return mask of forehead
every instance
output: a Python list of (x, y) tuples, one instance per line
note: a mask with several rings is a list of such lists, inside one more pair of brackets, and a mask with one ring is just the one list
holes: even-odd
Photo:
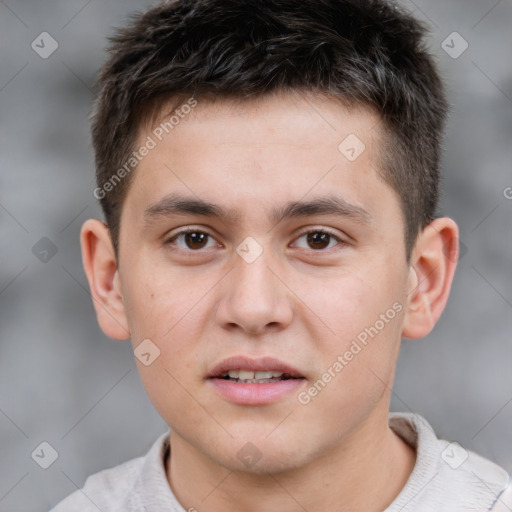
[[(334, 141), (348, 128), (359, 132), (366, 137), (376, 137), (381, 126), (380, 117), (369, 107), (347, 104), (337, 97), (331, 95), (308, 92), (292, 91), (288, 92), (275, 92), (269, 95), (244, 98), (200, 97), (196, 99), (182, 95), (162, 105), (152, 116), (140, 132), (139, 137), (151, 132), (160, 140), (160, 135), (169, 141), (173, 138), (165, 136), (185, 131), (188, 125), (193, 124), (194, 131), (209, 130), (213, 124), (217, 128), (208, 135), (212, 142), (229, 142), (224, 139), (229, 133), (235, 142), (240, 142), (244, 140), (252, 145), (262, 142), (266, 143), (272, 139), (277, 144), (286, 142), (301, 147), (317, 146), (319, 136), (327, 143)], [(315, 133), (311, 133), (310, 129), (315, 129)], [(280, 130), (286, 126), (287, 131)], [(279, 134), (279, 139), (274, 138)]]
[(139, 162), (125, 203), (141, 217), (167, 195), (177, 193), (182, 196), (194, 197), (210, 204), (219, 204), (239, 221), (265, 211), (269, 221), (275, 221), (280, 209), (299, 199), (332, 196), (335, 191), (342, 200), (370, 213), (385, 204), (394, 193), (379, 176), (381, 123), (377, 115), (368, 109), (347, 107), (332, 97), (301, 93), (275, 95), (249, 100), (194, 100), (196, 104), (186, 99), (164, 107), (152, 125), (145, 126), (140, 132), (137, 147), (141, 147), (150, 140), (152, 148)]

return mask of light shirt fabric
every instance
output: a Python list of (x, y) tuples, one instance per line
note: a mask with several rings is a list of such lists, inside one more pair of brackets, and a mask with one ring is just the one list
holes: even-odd
[[(405, 485), (397, 497), (383, 512), (495, 512), (512, 510), (512, 487), (509, 476), (505, 470), (496, 464), (454, 443), (438, 439), (429, 423), (420, 415), (412, 413), (389, 413), (389, 425), (399, 436), (416, 450), (416, 463)], [(112, 468), (101, 471), (88, 477), (83, 488), (74, 492), (49, 512), (152, 512), (191, 512), (194, 508), (187, 510), (178, 502), (171, 489), (166, 478), (165, 461), (169, 451), (169, 430), (157, 439), (145, 456), (133, 459)], [(208, 509), (199, 501), (194, 507), (199, 511)]]

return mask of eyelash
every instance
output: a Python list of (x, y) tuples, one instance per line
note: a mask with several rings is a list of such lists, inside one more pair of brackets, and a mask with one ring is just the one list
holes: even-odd
[[(210, 234), (206, 231), (200, 229), (194, 228), (186, 228), (176, 233), (171, 237), (163, 243), (168, 246), (173, 246), (176, 239), (183, 235), (190, 233), (199, 233), (204, 234), (214, 240), (216, 239)], [(300, 238), (306, 235), (313, 233), (319, 233), (326, 234), (335, 239), (339, 243), (337, 244), (343, 246), (347, 244), (333, 233), (330, 231), (323, 228), (319, 228), (315, 229), (311, 229), (303, 232), (298, 235), (296, 239)], [(201, 249), (196, 250), (190, 249), (185, 249), (173, 247), (172, 248), (173, 251), (182, 251), (190, 253), (200, 253), (205, 251)], [(316, 253), (327, 252), (334, 248), (332, 247), (328, 249), (318, 249), (320, 250), (310, 249), (310, 250)]]

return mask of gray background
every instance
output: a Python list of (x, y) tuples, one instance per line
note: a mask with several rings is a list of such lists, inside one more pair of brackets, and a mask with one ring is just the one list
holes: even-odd
[[(104, 58), (105, 36), (125, 21), (129, 12), (149, 6), (145, 1), (51, 0), (8, 0), (0, 3), (0, 106), (1, 110), (0, 257), (0, 512), (44, 511), (83, 484), (88, 475), (144, 453), (166, 426), (152, 407), (140, 383), (129, 343), (107, 339), (98, 328), (82, 267), (78, 237), (81, 224), (88, 217), (101, 215), (92, 195), (94, 178), (88, 119), (95, 75)], [(416, 411), (430, 420), (439, 435), (492, 459), (512, 472), (512, 379), (511, 306), (512, 202), (504, 193), (512, 184), (512, 3), (508, 0), (420, 0), (405, 4), (432, 27), (430, 43), (446, 79), (453, 108), (448, 128), (444, 159), (444, 193), (440, 212), (458, 221), (464, 250), (447, 308), (432, 334), (422, 340), (405, 340), (398, 366), (392, 409)], [(48, 441), (60, 454), (54, 465), (44, 471), (31, 459), (31, 452), (43, 441)], [(31, 49), (31, 43), (42, 31), (48, 31), (60, 46), (47, 60)], [(469, 43), (469, 48), (455, 60), (440, 45), (455, 30)], [(51, 240), (58, 252), (45, 263), (34, 255), (32, 249), (44, 236)]]

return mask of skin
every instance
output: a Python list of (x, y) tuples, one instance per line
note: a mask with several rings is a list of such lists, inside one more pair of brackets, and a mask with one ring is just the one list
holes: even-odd
[[(131, 339), (135, 348), (147, 337), (160, 349), (160, 356), (148, 367), (137, 361), (142, 382), (154, 406), (171, 428), (171, 456), (166, 468), (169, 484), (183, 506), (201, 511), (314, 510), (383, 511), (400, 492), (414, 467), (416, 453), (388, 427), (389, 402), (401, 337), (418, 338), (430, 333), (445, 307), (456, 265), (458, 232), (454, 220), (438, 217), (419, 234), (410, 262), (406, 262), (403, 217), (398, 196), (379, 176), (379, 143), (384, 128), (377, 115), (365, 108), (348, 110), (330, 97), (285, 94), (238, 103), (223, 100), (216, 103), (201, 100), (191, 113), (139, 163), (122, 209), (118, 262), (105, 224), (96, 218), (84, 222), (81, 234), (83, 259), (101, 329), (111, 338)], [(298, 369), (305, 377), (300, 390), (307, 390), (348, 348), (357, 335), (373, 324), (396, 302), (403, 308), (306, 406), (292, 393), (273, 405), (235, 405), (215, 393), (206, 378), (213, 365), (231, 355), (272, 356)], [(293, 200), (307, 200), (334, 194), (369, 212), (370, 222), (331, 214), (286, 219), (274, 224), (268, 218), (269, 210)], [(144, 211), (172, 192), (216, 203), (239, 214), (236, 221), (192, 215), (159, 216), (146, 223)], [(367, 149), (352, 163), (337, 148), (349, 134), (356, 134)], [(249, 264), (235, 250), (248, 235), (256, 239), (264, 252)], [(168, 239), (187, 226), (213, 236), (200, 245), (187, 245), (184, 235), (170, 243)], [(248, 469), (236, 455), (248, 441), (262, 454), (260, 460)], [(326, 229), (336, 236), (320, 247), (309, 244), (305, 232)], [(152, 132), (141, 128), (140, 143)]]

